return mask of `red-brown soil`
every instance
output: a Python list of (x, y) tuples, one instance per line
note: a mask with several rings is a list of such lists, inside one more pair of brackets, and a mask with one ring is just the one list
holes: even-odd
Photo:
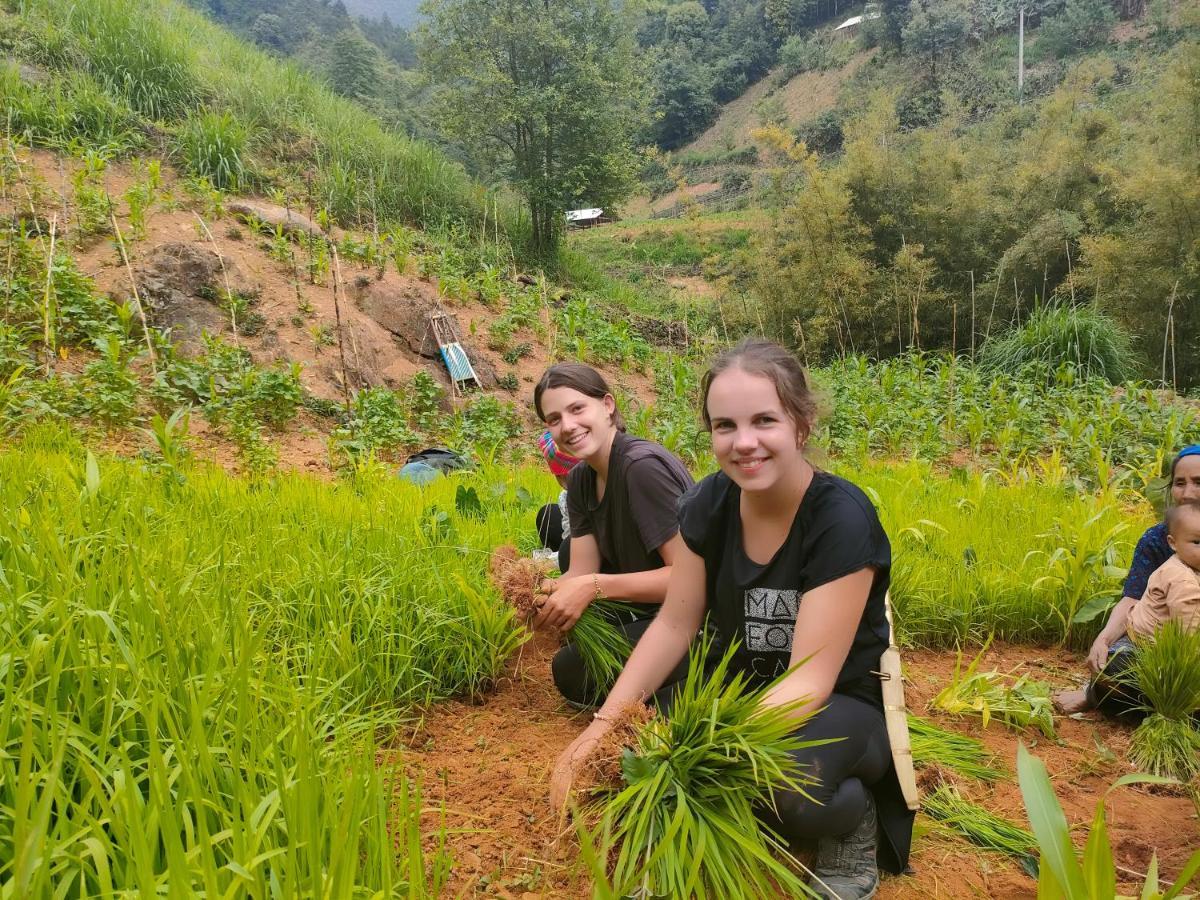
[[(448, 847), (456, 860), (448, 894), (510, 897), (576, 898), (589, 893), (574, 834), (548, 807), (548, 775), (557, 756), (584, 727), (588, 718), (563, 705), (550, 682), (549, 667), (554, 641), (540, 636), (528, 643), (492, 693), (475, 702), (454, 701), (431, 709), (404, 742), (381, 760), (401, 765), (422, 782), (430, 827), (444, 818)], [(908, 706), (944, 727), (981, 737), (992, 752), (1014, 774), (1017, 744), (1023, 740), (1045, 763), (1080, 847), (1098, 799), (1115, 779), (1131, 770), (1122, 760), (1128, 747), (1129, 729), (1097, 717), (1057, 719), (1058, 739), (1051, 742), (1036, 732), (1014, 732), (995, 722), (984, 731), (976, 718), (957, 719), (926, 710), (926, 704), (953, 673), (954, 653), (913, 650), (905, 655)], [(953, 898), (1035, 898), (1036, 883), (1007, 858), (975, 849), (919, 815), (911, 863), (915, 874), (885, 879), (879, 895), (886, 900), (931, 896)], [(1121, 787), (1108, 797), (1108, 827), (1125, 893), (1133, 893), (1156, 851), (1161, 873), (1172, 878), (1200, 843), (1200, 826), (1194, 805), (1184, 796)], [(1017, 669), (1059, 687), (1070, 684), (1081, 670), (1082, 660), (1070, 652), (1000, 645), (989, 650), (984, 665), (1006, 671)], [(970, 799), (1020, 824), (1026, 824), (1016, 776), (982, 787), (964, 779), (959, 786)], [(428, 842), (433, 849), (436, 827), (430, 828)]]
[[(164, 164), (159, 200), (148, 211), (144, 239), (134, 239), (123, 194), (140, 179), (132, 163), (111, 162), (103, 175), (103, 188), (113, 200), (131, 266), (138, 280), (147, 261), (159, 248), (182, 245), (217, 254), (231, 273), (234, 288), (246, 287), (258, 293), (256, 309), (266, 322), (259, 336), (234, 335), (226, 324), (220, 336), (243, 346), (259, 364), (300, 363), (302, 385), (318, 398), (344, 401), (338, 346), (322, 345), (317, 336), (335, 334), (337, 319), (332, 272), (318, 285), (305, 278), (306, 251), (295, 245), (299, 279), (290, 264), (271, 257), (267, 240), (230, 214), (200, 220), (196, 204), (187, 198), (181, 177)], [(424, 335), (423, 316), (402, 319), (415, 324), (398, 333), (382, 323), (397, 321), (390, 308), (410, 303), (421, 310), (434, 303), (452, 315), (479, 371), (515, 376), (520, 387), (514, 394), (498, 387), (493, 379), (486, 389), (524, 410), (531, 433), (539, 427), (532, 410), (532, 385), (553, 359), (548, 345), (530, 330), (516, 333), (514, 343), (529, 343), (531, 353), (511, 365), (488, 346), (488, 327), (505, 312), (503, 301), (492, 307), (478, 301), (465, 302), (441, 295), (436, 279), (418, 275), (415, 254), (403, 273), (390, 261), (383, 272), (345, 259), (341, 261), (340, 309), (343, 341), (351, 386), (384, 385), (398, 389), (417, 371), (431, 372), (449, 393), (448, 377), (440, 361), (417, 354)], [(55, 219), (62, 248), (76, 225), (71, 178), (81, 161), (43, 150), (18, 152), (20, 173), (0, 199), (0, 214), (27, 214), (31, 202), (45, 223)], [(330, 477), (335, 469), (326, 448), (331, 422), (304, 413), (282, 431), (267, 434), (279, 457), (281, 468), (303, 470)], [(123, 302), (132, 295), (130, 275), (111, 235), (93, 236), (69, 251), (80, 271), (94, 280), (97, 290)], [(191, 418), (192, 445), (198, 456), (236, 471), (240, 466), (228, 438), (209, 428), (198, 411)], [(614, 387), (628, 396), (649, 400), (655, 393), (649, 374), (599, 366)], [(149, 445), (135, 432), (108, 436), (102, 443), (119, 453)], [(93, 355), (89, 350), (74, 348), (57, 364), (63, 372), (78, 373)], [(542, 313), (543, 325), (551, 332), (548, 309)], [(476, 393), (452, 402), (469, 403)]]

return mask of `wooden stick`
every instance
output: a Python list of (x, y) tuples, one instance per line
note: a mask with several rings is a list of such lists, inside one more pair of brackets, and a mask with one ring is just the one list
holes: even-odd
[(333, 262), (333, 295), (338, 344), (346, 412), (348, 417), (352, 416), (350, 389), (348, 377), (340, 312), (339, 289), (341, 284), (340, 261), (336, 246), (329, 241), (329, 248), (332, 254)]
[(127, 271), (136, 306), (142, 326), (145, 341), (150, 360), (152, 373), (157, 374), (156, 356), (154, 350), (142, 301), (137, 287), (135, 275), (126, 250), (121, 231), (110, 206), (110, 221), (117, 239), (119, 251)]
[(57, 214), (51, 219), (50, 230), (49, 250), (47, 256), (47, 268), (43, 302), (43, 345), (46, 356), (45, 361), (47, 377), (53, 372), (53, 360), (55, 352), (52, 327), (51, 304), (54, 292), (53, 279), (53, 270), (57, 223)]
[(223, 256), (210, 230), (198, 213), (193, 213), (212, 246), (221, 268), (226, 294), (226, 299), (229, 305), (231, 324), (235, 346), (240, 347), (236, 315), (236, 306)]

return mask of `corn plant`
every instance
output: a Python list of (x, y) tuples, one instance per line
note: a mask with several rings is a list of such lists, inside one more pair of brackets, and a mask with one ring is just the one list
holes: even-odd
[(692, 649), (689, 672), (673, 697), (669, 716), (655, 718), (640, 729), (635, 747), (626, 751), (621, 764), (625, 787), (601, 802), (603, 830), (613, 863), (610, 878), (619, 895), (742, 898), (809, 895), (808, 889), (790, 865), (776, 857), (787, 853), (782, 840), (759, 821), (755, 806), (771, 807), (774, 792), (784, 790), (803, 791), (808, 778), (790, 755), (807, 744), (796, 734), (803, 722), (788, 707), (763, 707), (764, 689), (750, 690), (743, 675), (729, 673), (730, 652), (709, 672), (703, 671), (704, 648), (697, 646)]
[[(1067, 822), (1043, 763), (1029, 752), (1022, 742), (1018, 748), (1017, 766), (1019, 783), (1027, 814), (1040, 851), (1038, 890), (1038, 900), (1089, 900), (1093, 898), (1117, 896), (1116, 868), (1107, 830), (1105, 802), (1108, 794), (1119, 787), (1140, 783), (1161, 784), (1170, 783), (1170, 779), (1141, 774), (1131, 774), (1118, 779), (1098, 801), (1082, 856), (1078, 855), (1072, 842)], [(1156, 853), (1152, 859), (1139, 896), (1144, 900), (1171, 900), (1180, 896), (1200, 872), (1200, 849), (1186, 861), (1174, 884), (1164, 887), (1159, 884)]]

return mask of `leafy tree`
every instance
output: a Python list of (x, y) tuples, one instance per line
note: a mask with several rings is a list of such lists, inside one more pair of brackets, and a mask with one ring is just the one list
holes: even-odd
[(1117, 19), (1116, 15), (1109, 0), (1068, 0), (1062, 12), (1046, 21), (1040, 29), (1036, 46), (1039, 56), (1062, 57), (1099, 44), (1107, 40)]
[[(763, 232), (754, 283), (768, 314), (767, 328), (780, 338), (790, 340), (811, 361), (834, 353), (855, 352), (879, 309), (872, 290), (875, 271), (867, 256), (867, 230), (853, 213), (851, 195), (841, 172), (821, 166), (817, 157), (784, 130), (772, 126), (756, 132), (756, 137), (771, 147), (781, 163), (774, 176), (779, 204), (770, 228)], [(801, 186), (790, 192), (786, 186), (798, 176)]]
[(633, 30), (621, 6), (612, 0), (430, 0), (419, 36), (420, 63), (427, 77), (440, 87), (437, 103), (443, 127), (470, 147), (485, 167), (508, 179), (524, 199), (530, 214), (531, 238), (536, 251), (553, 251), (563, 228), (563, 211), (582, 205), (608, 207), (627, 197), (637, 172), (632, 137), (644, 116), (644, 95), (634, 57)]
[(971, 22), (970, 11), (963, 0), (917, 0), (911, 6), (911, 14), (903, 29), (903, 44), (908, 52), (924, 57), (928, 60), (930, 78), (936, 79), (938, 61), (948, 52), (964, 45), (968, 36)]
[(340, 32), (334, 41), (331, 50), (330, 78), (334, 90), (343, 95), (359, 101), (375, 95), (380, 77), (379, 57), (376, 48), (366, 40), (356, 28), (347, 28)]
[(674, 149), (685, 144), (709, 126), (715, 119), (718, 112), (717, 104), (712, 95), (712, 76), (682, 48), (677, 48), (656, 66), (655, 75), (656, 94), (653, 101), (656, 117), (651, 133), (653, 142), (664, 149)]

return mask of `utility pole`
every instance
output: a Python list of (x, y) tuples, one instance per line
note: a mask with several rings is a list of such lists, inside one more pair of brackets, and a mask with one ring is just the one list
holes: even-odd
[(1019, 104), (1023, 102), (1024, 64), (1024, 27), (1025, 9), (1023, 5), (1019, 11), (1018, 65), (1017, 79), (1018, 91), (1018, 100)]

